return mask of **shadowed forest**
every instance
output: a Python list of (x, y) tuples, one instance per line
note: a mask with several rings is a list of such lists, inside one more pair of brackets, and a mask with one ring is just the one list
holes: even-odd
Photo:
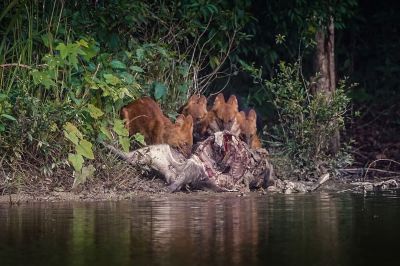
[[(268, 150), (277, 177), (292, 180), (314, 180), (327, 172), (337, 179), (352, 179), (382, 177), (398, 177), (400, 173), (400, 113), (399, 109), (400, 67), (400, 20), (397, 1), (361, 1), (353, 0), (325, 1), (321, 0), (269, 1), (254, 0), (230, 1), (187, 0), (183, 1), (75, 0), (3, 0), (0, 4), (0, 194), (21, 191), (67, 191), (80, 185), (83, 189), (122, 190), (142, 189), (142, 171), (126, 165), (110, 155), (100, 143), (108, 141), (126, 151), (147, 142), (141, 134), (129, 135), (120, 114), (120, 109), (139, 97), (149, 96), (157, 101), (168, 118), (174, 121), (191, 95), (205, 95), (210, 106), (218, 93), (222, 92), (227, 100), (232, 93), (237, 97), (240, 110), (248, 111), (251, 107), (256, 111), (258, 135), (264, 148)], [(159, 186), (144, 188), (149, 192), (159, 191)]]

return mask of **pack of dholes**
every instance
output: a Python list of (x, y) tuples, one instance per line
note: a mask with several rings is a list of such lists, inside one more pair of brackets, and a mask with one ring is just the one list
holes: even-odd
[(181, 113), (176, 119), (175, 123), (171, 122), (163, 113), (159, 105), (151, 97), (144, 97), (136, 100), (121, 109), (121, 116), (125, 121), (125, 125), (129, 132), (130, 136), (138, 132), (143, 135), (147, 144), (167, 144), (177, 149), (187, 156), (191, 154), (193, 142), (199, 142), (215, 132), (226, 130), (239, 137), (253, 149), (261, 148), (261, 143), (257, 135), (257, 128), (256, 123), (257, 117), (256, 113), (252, 108), (246, 116), (244, 111), (239, 112), (238, 107), (238, 102), (236, 96), (232, 95), (225, 101), (224, 95), (221, 93), (217, 95), (211, 108), (207, 109), (207, 98), (203, 95), (195, 95), (191, 96), (187, 103), (179, 110)]

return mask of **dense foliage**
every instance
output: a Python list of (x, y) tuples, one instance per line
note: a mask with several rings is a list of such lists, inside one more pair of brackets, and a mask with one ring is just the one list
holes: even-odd
[[(251, 18), (240, 6), (208, 2), (184, 1), (180, 3), (150, 3), (146, 1), (58, 1), (35, 0), (31, 1), (9, 1), (2, 2), (0, 20), (1, 24), (0, 67), (0, 146), (3, 166), (14, 166), (24, 162), (39, 164), (45, 174), (52, 174), (52, 170), (68, 162), (75, 170), (75, 183), (82, 182), (94, 172), (94, 166), (88, 160), (94, 160), (93, 144), (96, 140), (117, 139), (125, 150), (130, 149), (127, 132), (119, 118), (119, 110), (123, 105), (144, 94), (151, 95), (161, 102), (166, 112), (172, 117), (191, 93), (204, 91), (212, 80), (229, 70), (228, 59), (231, 53), (246, 36), (241, 30)], [(143, 138), (136, 134), (136, 140), (143, 143)]]

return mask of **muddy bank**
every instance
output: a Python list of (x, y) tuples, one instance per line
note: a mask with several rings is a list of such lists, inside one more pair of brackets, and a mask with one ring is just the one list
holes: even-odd
[[(98, 201), (115, 201), (137, 199), (161, 200), (169, 198), (185, 198), (189, 199), (199, 197), (203, 198), (212, 197), (230, 197), (235, 196), (239, 197), (258, 196), (265, 196), (275, 194), (293, 194), (316, 193), (361, 193), (391, 191), (398, 190), (400, 186), (400, 179), (377, 180), (374, 182), (363, 182), (359, 181), (355, 182), (347, 180), (337, 180), (331, 179), (326, 181), (314, 191), (296, 191), (289, 184), (288, 190), (278, 191), (273, 187), (246, 192), (243, 191), (218, 193), (209, 191), (195, 191), (185, 190), (181, 192), (174, 193), (170, 193), (164, 183), (159, 180), (149, 179), (143, 178), (141, 183), (142, 185), (141, 189), (133, 190), (111, 190), (97, 188), (85, 189), (79, 192), (63, 191), (32, 192), (24, 191), (17, 193), (6, 194), (0, 195), (0, 204), (21, 204), (31, 202), (52, 202), (75, 201), (85, 202)], [(316, 185), (309, 182), (299, 181), (297, 185), (303, 185), (307, 187)], [(296, 181), (281, 180), (280, 182), (290, 183)]]

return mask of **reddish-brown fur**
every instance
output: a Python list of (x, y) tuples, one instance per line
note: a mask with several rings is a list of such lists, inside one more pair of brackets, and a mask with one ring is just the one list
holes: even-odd
[(193, 135), (200, 139), (202, 132), (201, 134), (202, 129), (207, 122), (207, 113), (208, 115), (207, 106), (207, 100), (205, 96), (203, 95), (192, 95), (186, 104), (182, 109), (182, 114), (187, 115), (191, 115), (194, 121)]
[(225, 130), (231, 131), (233, 134), (238, 135), (240, 134), (240, 130), (239, 125), (237, 121), (238, 108), (238, 104), (237, 99), (235, 95), (231, 95), (225, 103), (225, 99), (222, 93), (219, 93), (215, 99), (212, 109), (208, 114), (207, 121), (207, 127), (209, 131), (213, 132)]
[(245, 113), (242, 111), (238, 113), (237, 119), (240, 126), (240, 138), (244, 141), (252, 148), (261, 148), (261, 143), (257, 135), (257, 128), (256, 124), (257, 118), (256, 112), (252, 109), (251, 109), (246, 117)]
[(186, 116), (182, 115), (178, 116), (175, 123), (172, 123), (168, 118), (164, 116), (160, 107), (154, 100), (148, 97), (144, 97), (134, 101), (121, 109), (121, 115), (124, 120), (125, 118), (125, 125), (129, 132), (129, 136), (138, 132), (144, 135), (147, 144), (167, 144), (178, 149), (187, 155), (190, 154), (193, 143), (193, 119), (191, 115)]

